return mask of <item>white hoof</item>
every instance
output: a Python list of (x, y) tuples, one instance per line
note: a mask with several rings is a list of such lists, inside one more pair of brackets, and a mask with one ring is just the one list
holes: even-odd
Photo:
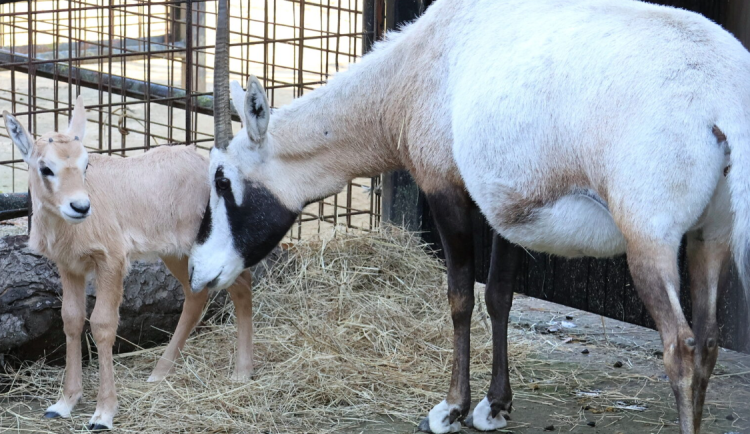
[(148, 379), (147, 378), (147, 382), (151, 383), (155, 382), (159, 382), (163, 380), (163, 379), (167, 377), (164, 375), (160, 375), (152, 373)]
[(68, 418), (71, 416), (71, 412), (77, 401), (71, 402), (67, 402), (64, 398), (60, 398), (55, 404), (47, 408), (45, 412), (45, 417), (50, 418), (62, 417), (63, 418)]
[(89, 422), (88, 429), (92, 431), (107, 430), (111, 430), (113, 426), (113, 418), (116, 412), (107, 412), (97, 409), (92, 417)]
[(230, 377), (231, 382), (247, 382), (251, 380), (252, 378), (253, 373), (252, 371), (243, 373), (241, 373), (234, 371)]
[(507, 426), (507, 422), (500, 412), (493, 418), (491, 415), (492, 412), (490, 404), (486, 396), (475, 408), (472, 414), (472, 424), (475, 429), (481, 431), (491, 431), (504, 428)]
[(456, 405), (450, 405), (444, 400), (433, 408), (429, 413), (427, 418), (430, 431), (435, 434), (455, 433), (460, 431), (461, 427), (460, 422), (456, 421), (452, 423), (449, 423), (451, 412), (459, 407)]

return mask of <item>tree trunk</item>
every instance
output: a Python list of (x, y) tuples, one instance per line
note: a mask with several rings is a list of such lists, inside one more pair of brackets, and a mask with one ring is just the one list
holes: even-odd
[[(61, 316), (61, 286), (56, 266), (45, 258), (30, 252), (26, 246), (28, 236), (9, 236), (0, 239), (0, 362), (14, 363), (46, 357), (48, 363), (62, 363), (64, 359), (64, 347), (65, 339)], [(182, 287), (160, 261), (154, 262), (134, 262), (124, 282), (124, 296), (120, 311), (120, 322), (114, 352), (130, 352), (138, 347), (154, 346), (168, 341), (178, 321), (182, 308), (184, 297)], [(210, 296), (213, 301), (209, 310), (218, 308), (229, 302), (226, 291), (221, 291)], [(87, 289), (87, 309), (89, 316), (96, 300), (93, 287), (89, 282)], [(87, 324), (84, 335), (91, 334)], [(83, 344), (83, 351), (87, 351), (88, 345)]]

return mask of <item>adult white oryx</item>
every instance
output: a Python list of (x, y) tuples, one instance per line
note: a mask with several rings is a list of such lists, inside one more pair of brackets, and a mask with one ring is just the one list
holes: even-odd
[[(66, 341), (66, 363), (62, 397), (45, 411), (45, 418), (68, 417), (82, 395), (82, 367), (81, 338), (86, 316), (86, 279), (90, 274), (95, 284), (96, 303), (90, 318), (91, 331), (96, 342), (99, 362), (99, 387), (96, 410), (89, 423), (89, 430), (111, 429), (117, 408), (112, 351), (119, 320), (119, 308), (123, 295), (123, 280), (128, 271), (130, 260), (145, 257), (160, 257), (171, 273), (183, 286), (185, 300), (177, 328), (148, 381), (160, 381), (170, 373), (188, 337), (200, 319), (209, 294), (204, 288), (194, 292), (190, 290), (187, 256), (195, 240), (209, 195), (209, 186), (204, 176), (209, 162), (192, 147), (178, 146), (156, 148), (142, 155), (125, 159), (95, 154), (89, 155), (83, 145), (86, 120), (83, 98), (78, 97), (69, 127), (66, 133), (47, 132), (35, 140), (9, 112), (3, 113), (7, 130), (29, 168), (29, 181), (33, 210), (29, 247), (56, 263), (62, 283), (62, 316)], [(247, 270), (228, 290), (236, 308), (238, 323), (237, 359), (233, 379), (248, 380), (253, 370), (251, 274)]]
[[(484, 431), (506, 426), (502, 413), (511, 410), (511, 392), (507, 377), (506, 328), (511, 301), (515, 249), (503, 249), (496, 238), (486, 296), (495, 342), (493, 374), (489, 390), (468, 419), (471, 399), (469, 383), (469, 323), (474, 303), (470, 208), (473, 199), (496, 231), (512, 242), (534, 250), (565, 256), (609, 256), (626, 252), (639, 293), (656, 322), (664, 344), (664, 363), (676, 396), (682, 434), (698, 433), (707, 383), (717, 357), (716, 293), (719, 271), (732, 246), (744, 280), (750, 227), (750, 55), (734, 37), (709, 20), (691, 12), (627, 0), (439, 0), (417, 21), (390, 37), (351, 69), (271, 115), (261, 84), (251, 76), (245, 96), (236, 85), (232, 95), (245, 129), (230, 142), (221, 136), (211, 154), (210, 175), (213, 185), (202, 241), (194, 247), (191, 263), (193, 288), (202, 288), (208, 281), (223, 288), (277, 244), (307, 202), (338, 192), (349, 179), (406, 167), (426, 194), (443, 241), (448, 269), (448, 292), (455, 332), (452, 378), (446, 400), (434, 407), (419, 427), (436, 433), (455, 432), (461, 419)], [(678, 246), (687, 232), (694, 315), (692, 331), (679, 305)]]

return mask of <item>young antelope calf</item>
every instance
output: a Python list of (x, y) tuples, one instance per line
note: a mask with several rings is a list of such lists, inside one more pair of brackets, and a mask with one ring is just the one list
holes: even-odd
[[(83, 145), (86, 119), (82, 97), (78, 97), (67, 133), (48, 133), (35, 140), (7, 110), (3, 115), (8, 133), (29, 167), (29, 180), (33, 209), (29, 247), (53, 261), (57, 264), (63, 287), (62, 315), (66, 337), (66, 366), (62, 398), (46, 410), (45, 417), (69, 417), (72, 409), (82, 395), (81, 335), (85, 319), (85, 285), (87, 275), (94, 275), (97, 297), (89, 323), (98, 348), (100, 380), (96, 411), (90, 421), (89, 430), (111, 429), (117, 408), (112, 354), (119, 318), (118, 310), (123, 296), (123, 280), (132, 259), (158, 256), (184, 287), (185, 301), (176, 331), (148, 381), (162, 380), (173, 368), (173, 363), (199, 319), (207, 299), (207, 289), (194, 293), (189, 289), (188, 254), (194, 242), (209, 196), (209, 186), (205, 175), (209, 162), (191, 147), (179, 146), (157, 148), (140, 156), (124, 159), (87, 153)], [(251, 275), (246, 271), (228, 290), (235, 305), (238, 321), (237, 361), (232, 378), (246, 380), (253, 372)]]

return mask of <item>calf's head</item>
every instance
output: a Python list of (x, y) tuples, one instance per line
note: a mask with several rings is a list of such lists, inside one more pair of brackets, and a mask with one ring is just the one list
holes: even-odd
[(29, 179), (35, 203), (45, 208), (45, 211), (62, 218), (72, 224), (82, 223), (92, 212), (85, 179), (88, 162), (88, 154), (83, 145), (86, 119), (83, 99), (79, 95), (72, 114), (69, 127), (65, 133), (52, 132), (44, 134), (35, 140), (14, 116), (4, 110), (3, 115), (6, 128), (12, 141), (29, 167)]

